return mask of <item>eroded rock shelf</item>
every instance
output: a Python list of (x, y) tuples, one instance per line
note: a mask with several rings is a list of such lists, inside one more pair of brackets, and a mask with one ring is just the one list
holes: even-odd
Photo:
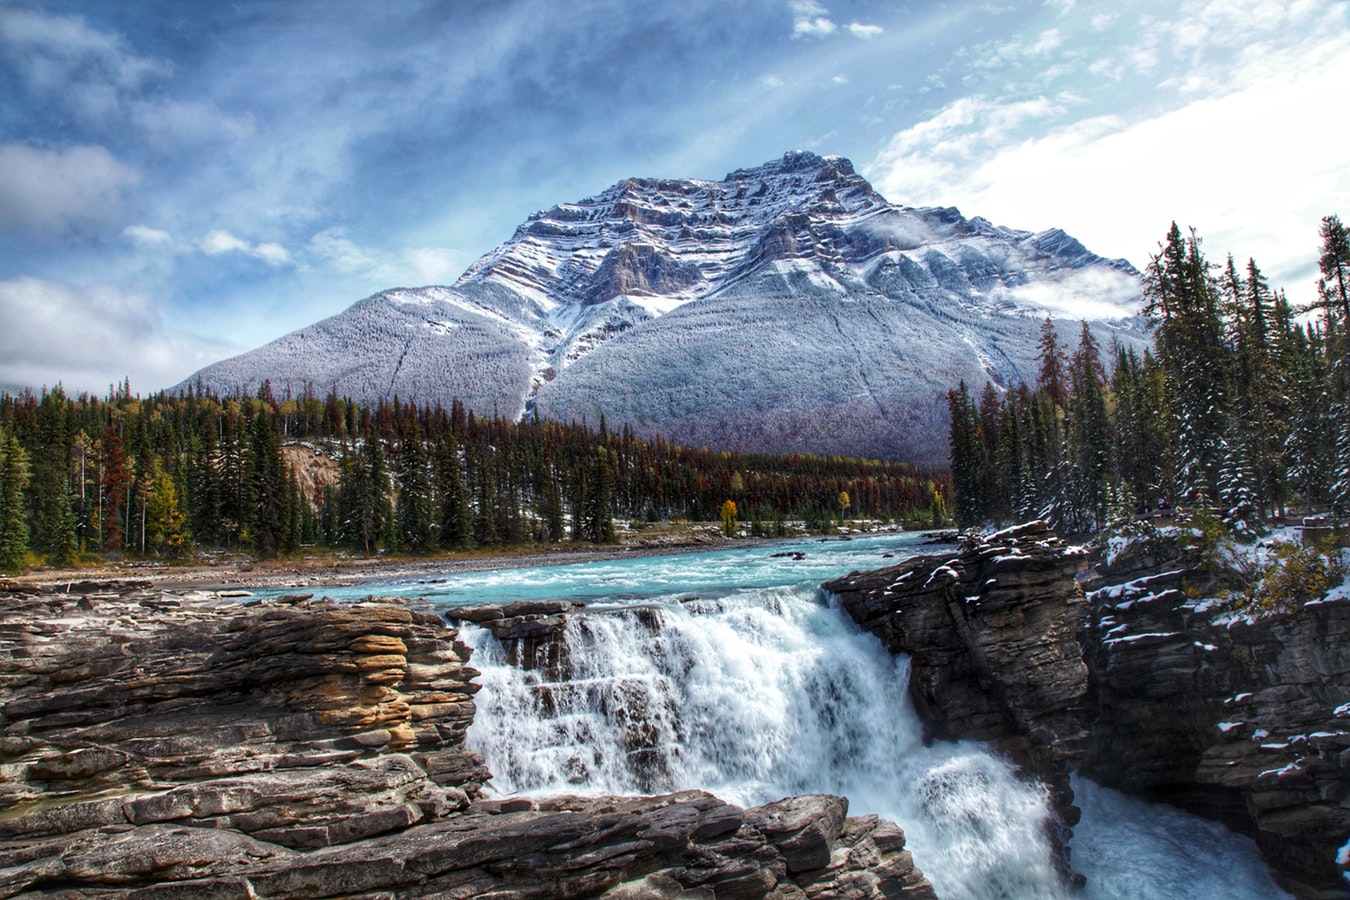
[(440, 618), (388, 600), (339, 605), (299, 596), (243, 606), (204, 595), (172, 595), (138, 583), (72, 586), (73, 593), (0, 591), (0, 897), (292, 898), (355, 897), (859, 898), (936, 896), (906, 850), (901, 829), (873, 816), (848, 818), (844, 799), (818, 794), (744, 810), (699, 791), (634, 798), (487, 799), (488, 770), (464, 744), (477, 690), (467, 648)]

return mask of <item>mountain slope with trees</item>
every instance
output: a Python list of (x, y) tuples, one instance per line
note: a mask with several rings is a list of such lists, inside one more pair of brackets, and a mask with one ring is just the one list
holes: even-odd
[(739, 451), (837, 454), (940, 464), (946, 460), (946, 389), (960, 379), (1011, 386), (1033, 374), (1038, 321), (1047, 314), (1068, 323), (1067, 310), (1092, 309), (1094, 334), (1143, 349), (1137, 272), (1127, 261), (1102, 259), (1059, 230), (1023, 232), (942, 207), (914, 208), (889, 202), (844, 159), (794, 151), (757, 167), (731, 172), (720, 181), (630, 178), (588, 198), (534, 213), (505, 242), (473, 264), (453, 285), (386, 290), (314, 325), (199, 371), (173, 390), (253, 395), (266, 380), (279, 392), (334, 391), (373, 406), (394, 399), (447, 407), (456, 397), (476, 411), (518, 418), (536, 409), (544, 418), (625, 424), (638, 434)]

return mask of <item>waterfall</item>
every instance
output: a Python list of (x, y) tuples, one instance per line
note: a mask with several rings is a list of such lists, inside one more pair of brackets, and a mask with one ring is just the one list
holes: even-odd
[[(656, 793), (697, 787), (745, 807), (800, 793), (827, 792), (849, 797), (851, 814), (876, 813), (902, 824), (917, 862), (945, 900), (992, 898), (1054, 898), (1062, 896), (1043, 831), (1047, 805), (1042, 787), (1016, 778), (1007, 762), (972, 743), (922, 745), (920, 724), (905, 695), (908, 668), (807, 586), (737, 588), (719, 599), (657, 598), (632, 607), (593, 608), (568, 617), (562, 636), (564, 653), (512, 665), (507, 650), (488, 631), (465, 625), (462, 637), (476, 649), (472, 664), (482, 672), (477, 715), (468, 740), (495, 774), (490, 789), (501, 795)], [(1086, 782), (1079, 782), (1084, 817), (1072, 862), (1090, 875), (1084, 898), (1179, 897), (1265, 898), (1279, 895), (1251, 842), (1175, 810), (1147, 806)]]
[(912, 849), (943, 897), (1054, 897), (1058, 889), (1042, 827), (1046, 806), (1042, 790), (1013, 777), (1009, 765), (972, 744), (922, 746), (921, 727), (906, 698), (907, 666), (804, 588), (755, 588), (717, 600), (674, 602), (572, 615), (564, 629), (565, 659), (555, 666), (510, 666), (506, 651), (487, 631), (465, 628), (483, 684), (469, 744), (486, 757), (499, 794), (652, 793), (699, 787), (740, 805), (754, 805), (794, 794), (824, 791), (849, 797), (852, 813), (875, 812), (903, 823)]

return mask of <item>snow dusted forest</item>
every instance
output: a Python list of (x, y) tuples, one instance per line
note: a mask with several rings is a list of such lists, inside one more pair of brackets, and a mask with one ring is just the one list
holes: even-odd
[(1146, 311), (1155, 343), (1141, 355), (1129, 348), (1102, 348), (1085, 325), (1072, 352), (1048, 319), (1041, 328), (1038, 383), (1001, 393), (987, 383), (977, 398), (964, 382), (949, 395), (955, 518), (963, 525), (1044, 517), (1063, 533), (1092, 533), (1127, 514), (1181, 506), (1214, 510), (1232, 534), (1250, 537), (1295, 507), (1302, 512), (1350, 509), (1350, 237), (1337, 215), (1322, 219), (1317, 302), (1297, 309), (1270, 285), (1253, 259), (1241, 266), (1230, 255), (1221, 266), (1206, 258), (1197, 234), (1184, 235), (1175, 223), (1143, 276)]

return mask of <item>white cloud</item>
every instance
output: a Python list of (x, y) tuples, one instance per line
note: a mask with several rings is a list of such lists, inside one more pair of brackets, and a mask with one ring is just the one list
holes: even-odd
[(58, 151), (39, 150), (20, 144), (0, 144), (0, 229), (11, 229), (43, 236), (72, 237), (114, 218), (120, 210), (124, 191), (137, 184), (141, 177), (136, 169), (121, 162), (101, 146), (78, 146)]
[(140, 224), (134, 224), (123, 229), (122, 235), (142, 247), (162, 246), (172, 242), (172, 236), (166, 231)]
[[(816, 0), (791, 0), (788, 4), (793, 16), (793, 38), (825, 38), (840, 31), (840, 26), (831, 19), (828, 8)], [(881, 26), (854, 21), (843, 27), (843, 31), (859, 39), (870, 40), (885, 32)]]
[(255, 130), (254, 123), (248, 119), (234, 118), (227, 116), (208, 104), (197, 102), (184, 102), (156, 99), (130, 102), (130, 118), (158, 145), (200, 144), (215, 141), (237, 141), (251, 136)]
[(1064, 42), (1060, 30), (1052, 28), (1043, 31), (1027, 49), (1028, 54), (1036, 56), (1044, 56), (1056, 49)]
[(839, 74), (832, 77), (831, 82), (836, 85), (844, 85), (848, 84), (849, 80), (848, 76), (845, 74)]
[(0, 43), (8, 45), (24, 57), (24, 73), (31, 83), (39, 86), (60, 87), (67, 81), (77, 78), (103, 82), (119, 88), (136, 88), (152, 76), (167, 74), (168, 68), (165, 64), (137, 56), (121, 37), (91, 29), (80, 16), (56, 16), (28, 10), (0, 9)]
[(160, 148), (248, 138), (255, 130), (251, 119), (227, 116), (207, 102), (168, 99), (157, 89), (174, 75), (171, 64), (139, 55), (121, 35), (92, 29), (82, 17), (51, 15), (35, 11), (0, 9), (0, 50), (18, 59), (18, 70), (30, 89), (53, 105), (68, 110), (81, 123), (118, 129), (127, 121), (139, 128), (151, 145)]
[(218, 256), (230, 253), (238, 253), (261, 260), (274, 267), (284, 265), (291, 261), (290, 253), (281, 245), (274, 243), (265, 243), (253, 244), (225, 230), (213, 230), (205, 235), (198, 243), (198, 248), (207, 256)]
[(1292, 47), (1277, 58), (1266, 52), (1227, 73), (1228, 92), (1199, 97), (1162, 113), (1069, 117), (1070, 107), (1043, 99), (1004, 103), (973, 97), (954, 102), (931, 118), (897, 134), (868, 170), (882, 192), (897, 202), (959, 204), (966, 212), (1019, 228), (1062, 227), (1104, 257), (1124, 256), (1141, 266), (1173, 220), (1198, 229), (1212, 258), (1254, 256), (1275, 284), (1286, 287), (1293, 299), (1307, 299), (1312, 285), (1282, 280), (1285, 273), (1304, 276), (1316, 248), (1316, 229), (1321, 216), (1350, 210), (1350, 150), (1329, 127), (1321, 106), (1350, 82), (1350, 37), (1338, 35), (1317, 45)]
[(105, 392), (110, 385), (129, 376), (133, 389), (144, 393), (173, 385), (206, 364), (238, 352), (243, 348), (166, 329), (156, 307), (145, 297), (108, 284), (81, 286), (23, 276), (0, 282), (0, 384), (36, 388), (62, 383), (68, 391)]
[(251, 249), (251, 254), (269, 264), (275, 266), (284, 265), (290, 261), (290, 254), (284, 247), (278, 244), (269, 242), (256, 245)]
[(216, 256), (232, 252), (248, 252), (251, 246), (245, 241), (226, 231), (220, 230), (213, 230), (204, 236), (198, 245), (202, 252), (210, 256)]
[(449, 250), (437, 248), (417, 248), (406, 251), (406, 256), (422, 284), (444, 284), (454, 280), (465, 268), (459, 255)]
[(1056, 279), (1040, 280), (1012, 289), (1012, 299), (1018, 304), (1058, 318), (1066, 318), (1091, 320), (1120, 318), (1123, 310), (1133, 314), (1139, 311), (1139, 283), (1136, 278), (1115, 270), (1088, 269), (1075, 271), (1071, 270)]
[(837, 25), (827, 18), (821, 17), (813, 18), (800, 18), (794, 21), (793, 37), (826, 37), (837, 30)]
[(305, 249), (307, 254), (316, 261), (326, 262), (339, 272), (346, 274), (371, 273), (379, 268), (379, 264), (373, 256), (346, 237), (340, 228), (331, 228), (314, 235), (307, 244)]
[(881, 26), (851, 22), (847, 27), (848, 31), (854, 36), (865, 40), (869, 40), (882, 34), (884, 30)]
[(314, 235), (305, 246), (304, 258), (317, 267), (334, 269), (343, 274), (361, 278), (372, 286), (446, 284), (455, 280), (466, 267), (462, 255), (453, 250), (442, 248), (413, 248), (391, 253), (361, 246), (348, 238), (341, 228), (332, 228)]

